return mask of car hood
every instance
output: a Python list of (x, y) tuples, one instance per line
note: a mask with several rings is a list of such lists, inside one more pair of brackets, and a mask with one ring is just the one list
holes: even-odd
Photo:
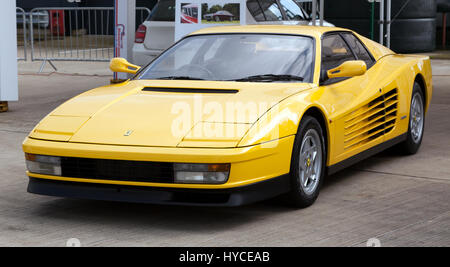
[(82, 143), (142, 146), (181, 147), (235, 147), (252, 125), (268, 110), (282, 100), (292, 95), (310, 88), (311, 84), (301, 83), (262, 83), (158, 80), (136, 80), (121, 84), (102, 87), (86, 92), (64, 103), (45, 118), (39, 124), (32, 132), (30, 138)]

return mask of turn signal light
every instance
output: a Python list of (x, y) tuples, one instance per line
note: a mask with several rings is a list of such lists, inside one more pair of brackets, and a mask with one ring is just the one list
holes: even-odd
[(228, 179), (230, 171), (230, 164), (207, 164), (185, 163), (174, 163), (175, 183), (186, 183), (209, 184), (221, 184), (225, 183)]

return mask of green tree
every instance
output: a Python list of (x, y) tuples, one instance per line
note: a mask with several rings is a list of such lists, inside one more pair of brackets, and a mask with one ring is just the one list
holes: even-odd
[(222, 10), (222, 6), (220, 5), (216, 5), (212, 6), (209, 10), (208, 13), (214, 13), (218, 11)]
[(206, 3), (202, 4), (202, 16), (206, 14), (208, 14), (208, 4), (204, 4)]
[(240, 9), (239, 4), (233, 3), (229, 4), (225, 4), (223, 7), (223, 9), (229, 12), (233, 15), (236, 20), (239, 20), (240, 18)]

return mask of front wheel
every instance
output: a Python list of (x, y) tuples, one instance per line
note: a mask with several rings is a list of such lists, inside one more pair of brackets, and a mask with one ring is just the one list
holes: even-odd
[(410, 106), (409, 125), (407, 135), (407, 139), (403, 143), (399, 144), (403, 152), (410, 155), (417, 153), (422, 141), (424, 130), (425, 120), (424, 97), (420, 86), (417, 82), (414, 85)]
[(325, 150), (324, 132), (318, 121), (313, 117), (309, 116), (305, 116), (300, 123), (300, 127), (294, 143), (294, 147), (291, 162), (291, 169), (290, 173), (291, 183), (291, 190), (287, 196), (290, 203), (296, 207), (300, 208), (304, 208), (313, 204), (318, 197), (320, 188), (325, 175), (326, 149)]

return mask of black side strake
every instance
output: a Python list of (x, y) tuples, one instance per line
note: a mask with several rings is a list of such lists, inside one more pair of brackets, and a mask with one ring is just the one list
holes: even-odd
[(205, 89), (185, 88), (161, 88), (149, 87), (145, 87), (141, 90), (144, 91), (162, 92), (181, 93), (209, 93), (230, 94), (234, 94), (239, 92), (239, 90), (231, 89)]

